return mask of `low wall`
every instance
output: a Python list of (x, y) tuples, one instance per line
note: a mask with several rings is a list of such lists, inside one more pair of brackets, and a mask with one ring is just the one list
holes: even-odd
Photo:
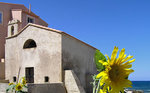
[(72, 70), (65, 70), (65, 77), (64, 81), (67, 92), (68, 93), (85, 93), (85, 91), (83, 87), (80, 82), (80, 81), (76, 75)]
[(44, 84), (28, 84), (28, 93), (66, 93), (65, 87), (64, 87), (63, 83), (46, 83)]

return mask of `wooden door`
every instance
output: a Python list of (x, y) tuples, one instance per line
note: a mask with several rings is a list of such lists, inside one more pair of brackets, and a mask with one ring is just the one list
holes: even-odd
[(34, 67), (27, 67), (25, 70), (27, 83), (34, 83)]

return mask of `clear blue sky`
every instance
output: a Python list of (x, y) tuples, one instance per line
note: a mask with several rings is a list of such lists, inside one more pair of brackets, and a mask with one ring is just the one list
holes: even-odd
[(64, 31), (65, 32), (91, 45), (99, 49), (102, 53), (110, 55), (112, 51), (114, 46), (118, 46), (119, 48), (120, 49), (125, 48), (126, 50), (126, 54), (134, 55), (134, 57), (136, 60), (133, 64), (133, 68), (135, 71), (130, 77), (131, 80), (150, 80), (150, 59), (149, 61), (150, 55), (150, 0), (1, 0), (1, 2), (5, 2), (23, 4), (27, 7), (29, 6), (29, 3), (31, 3), (31, 7), (32, 11), (38, 15), (49, 24), (49, 27)]

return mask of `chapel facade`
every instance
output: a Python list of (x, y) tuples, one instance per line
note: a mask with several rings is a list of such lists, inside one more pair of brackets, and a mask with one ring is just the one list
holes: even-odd
[[(5, 44), (5, 48), (2, 53), (0, 50), (0, 54), (1, 53), (5, 54), (4, 55), (0, 57), (5, 59), (5, 72), (4, 78), (5, 80), (9, 80), (11, 82), (16, 82), (20, 78), (25, 76), (27, 80), (27, 83), (43, 84), (44, 83), (58, 83), (63, 82), (67, 86), (67, 82), (65, 75), (65, 71), (70, 70), (74, 73), (75, 77), (79, 80), (81, 86), (86, 92), (87, 93), (91, 93), (92, 89), (92, 85), (90, 83), (92, 80), (91, 74), (92, 75), (96, 73), (96, 67), (94, 61), (94, 56), (96, 48), (95, 48), (88, 44), (64, 32), (55, 29), (49, 28), (47, 23), (41, 19), (36, 15), (30, 11), (25, 7), (23, 5), (19, 5), (19, 7), (12, 8), (10, 4), (4, 3), (0, 3), (2, 5), (5, 7), (9, 7), (5, 5), (9, 5), (10, 8), (7, 10), (3, 9), (6, 11), (11, 10), (10, 13), (10, 17), (9, 19), (5, 18), (4, 16), (2, 23), (3, 22), (7, 19), (8, 25), (6, 25), (5, 34), (5, 38), (3, 44)], [(3, 17), (5, 13), (5, 12), (2, 13)], [(80, 92), (83, 93), (85, 92)]]

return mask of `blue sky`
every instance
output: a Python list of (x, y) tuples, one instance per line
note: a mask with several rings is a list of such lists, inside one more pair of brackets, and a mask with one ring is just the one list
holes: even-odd
[(91, 45), (99, 49), (102, 53), (110, 55), (115, 45), (119, 47), (119, 49), (125, 48), (126, 50), (126, 54), (134, 55), (134, 57), (136, 60), (133, 64), (133, 68), (135, 72), (129, 76), (130, 80), (150, 80), (150, 73), (149, 75), (150, 67), (150, 60), (149, 62), (150, 54), (150, 0), (1, 0), (1, 2), (5, 2), (23, 4), (27, 7), (31, 4), (31, 8), (34, 13), (38, 15), (49, 24), (49, 27), (64, 31), (65, 32)]

